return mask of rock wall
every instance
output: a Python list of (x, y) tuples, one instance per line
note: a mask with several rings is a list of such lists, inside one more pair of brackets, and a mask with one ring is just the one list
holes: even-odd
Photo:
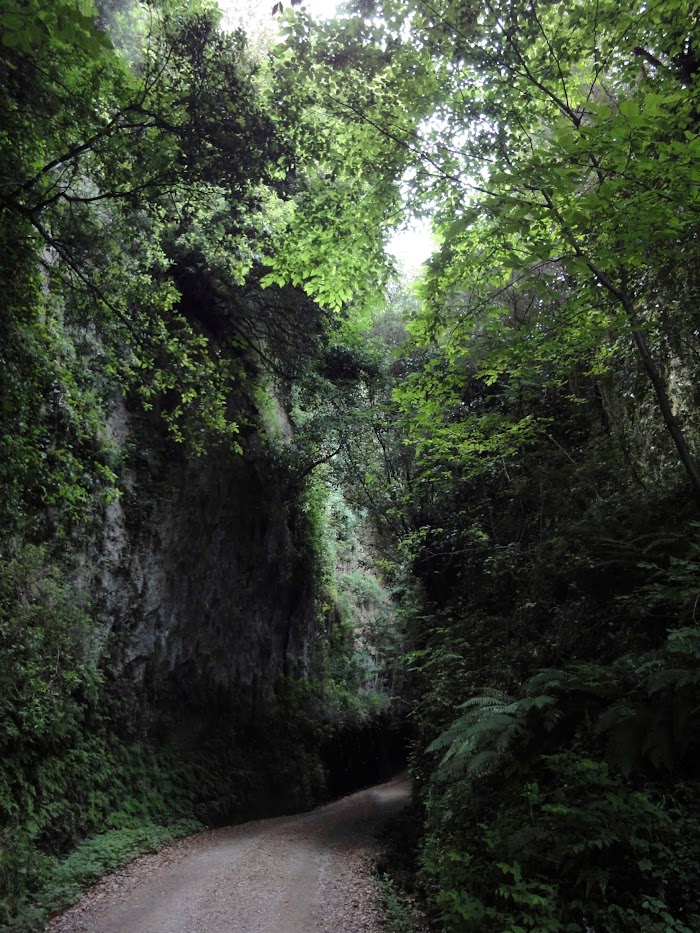
[(118, 444), (133, 447), (124, 476), (125, 494), (107, 507), (95, 590), (108, 676), (130, 707), (130, 715), (148, 725), (164, 718), (180, 720), (204, 718), (238, 703), (248, 703), (253, 711), (258, 698), (280, 675), (304, 669), (314, 623), (312, 581), (298, 522), (297, 505), (266, 475), (265, 458), (217, 450), (189, 460), (179, 446), (167, 440), (158, 426), (130, 425), (124, 409), (115, 410), (109, 424)]

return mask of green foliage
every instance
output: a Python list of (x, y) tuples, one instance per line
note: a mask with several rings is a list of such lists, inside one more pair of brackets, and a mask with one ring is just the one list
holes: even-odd
[[(439, 754), (426, 793), (427, 834), (422, 847), (422, 874), (446, 930), (462, 930), (477, 922), (483, 930), (585, 931), (587, 925), (612, 931), (694, 929), (699, 919), (690, 889), (700, 853), (692, 843), (698, 819), (698, 789), (693, 764), (697, 759), (699, 663), (697, 628), (682, 628), (672, 632), (661, 647), (645, 654), (625, 655), (605, 665), (589, 662), (541, 671), (529, 678), (514, 697), (490, 690), (462, 703), (463, 713), (426, 748), (427, 755)], [(671, 795), (665, 788), (673, 774), (675, 787)]]
[[(309, 167), (299, 176), (299, 191), (284, 222), (273, 234), (270, 253), (263, 260), (270, 270), (262, 281), (266, 285), (290, 283), (301, 287), (322, 306), (338, 312), (352, 301), (357, 307), (375, 303), (379, 288), (387, 279), (388, 263), (384, 250), (387, 226), (401, 219), (399, 180), (407, 161), (399, 141), (412, 133), (422, 114), (418, 95), (410, 108), (401, 92), (412, 92), (420, 79), (429, 88), (431, 76), (419, 56), (391, 68), (387, 51), (380, 51), (384, 30), (379, 22), (357, 16), (314, 22), (303, 8), (286, 13), (281, 19), (285, 41), (277, 47), (275, 58), (275, 86), (285, 105), (280, 118)], [(391, 121), (391, 132), (384, 132), (387, 121)]]
[[(468, 922), (479, 922), (484, 930), (522, 929), (583, 931), (589, 925), (613, 931), (693, 929), (698, 920), (689, 886), (698, 858), (697, 848), (687, 841), (697, 825), (697, 810), (680, 810), (677, 800), (660, 797), (652, 786), (639, 791), (611, 773), (606, 764), (569, 751), (536, 759), (536, 770), (540, 781), (527, 782), (522, 772), (502, 789), (501, 803), (487, 802), (483, 792), (475, 798), (480, 825), (472, 830), (450, 831), (443, 827), (430, 833), (424, 844), (422, 870), (426, 883), (434, 890), (435, 903), (446, 929), (468, 929)], [(465, 813), (464, 789), (459, 789), (431, 805), (451, 807), (453, 816)], [(694, 795), (695, 788), (679, 788), (680, 795)]]
[[(232, 312), (233, 294), (251, 280), (280, 200), (291, 145), (276, 132), (255, 69), (246, 58), (243, 35), (222, 33), (209, 6), (186, 2), (155, 4), (146, 18), (138, 5), (113, 17), (114, 44), (95, 26), (93, 6), (73, 0), (58, 5), (39, 0), (18, 10), (7, 4), (5, 43), (0, 54), (3, 88), (1, 96), (0, 173), (5, 180), (0, 206), (3, 217), (3, 263), (0, 272), (8, 301), (2, 328), (4, 360), (2, 422), (8, 499), (6, 517), (25, 526), (42, 502), (78, 519), (96, 506), (95, 495), (108, 495), (115, 482), (99, 431), (111, 395), (129, 393), (147, 410), (157, 409), (175, 438), (201, 453), (207, 443), (223, 441), (241, 449), (230, 394), (246, 379), (239, 347), (259, 341), (258, 329)], [(277, 312), (272, 299), (261, 316), (269, 336)], [(235, 340), (238, 352), (221, 352), (229, 340)]]
[(387, 706), (391, 632), (394, 626), (394, 616), (388, 592), (378, 578), (373, 553), (366, 540), (371, 531), (364, 518), (351, 509), (340, 490), (332, 483), (330, 475), (318, 469), (307, 482), (304, 515), (310, 522), (310, 539), (315, 553), (314, 576), (319, 584), (320, 616), (325, 632), (319, 651), (319, 665), (327, 712), (341, 730), (345, 721), (370, 721)]
[(674, 771), (688, 764), (694, 755), (697, 731), (696, 714), (696, 695), (700, 681), (700, 631), (686, 628), (673, 632), (660, 650), (622, 657), (605, 666), (589, 662), (564, 669), (540, 671), (523, 684), (519, 699), (492, 692), (471, 698), (461, 705), (465, 712), (427, 748), (428, 752), (444, 751), (434, 778), (445, 783), (456, 777), (478, 778), (498, 767), (501, 771), (520, 745), (532, 744), (534, 735), (556, 731), (567, 733), (585, 727), (589, 737), (604, 741), (598, 752), (606, 752), (609, 764), (629, 778), (632, 773), (649, 767), (657, 771)]
[(96, 651), (88, 618), (58, 570), (47, 566), (45, 552), (39, 548), (27, 548), (18, 554), (3, 556), (0, 560), (0, 662), (7, 679), (0, 700), (0, 747), (5, 755), (17, 744), (47, 750), (61, 745), (80, 725), (85, 704), (95, 700), (102, 679), (94, 664)]
[[(109, 831), (92, 837), (72, 852), (70, 856), (62, 861), (47, 857), (42, 861), (32, 846), (13, 843), (10, 847), (10, 853), (3, 866), (9, 877), (30, 876), (30, 887), (41, 891), (32, 906), (24, 908), (4, 925), (4, 929), (18, 933), (42, 930), (51, 913), (71, 905), (89, 885), (130, 862), (137, 856), (158, 850), (168, 843), (180, 837), (200, 830), (203, 826), (194, 819), (185, 819), (163, 826), (147, 822)], [(7, 897), (10, 903), (18, 897), (16, 890)]]
[(322, 723), (323, 693), (317, 684), (287, 678), (261, 702), (253, 728), (241, 713), (241, 698), (226, 716), (212, 725), (212, 734), (187, 751), (176, 744), (128, 741), (115, 735), (115, 725), (84, 704), (83, 719), (64, 731), (61, 742), (41, 751), (16, 743), (5, 747), (0, 770), (0, 803), (4, 816), (0, 836), (0, 922), (19, 932), (40, 929), (47, 914), (72, 903), (87, 885), (142, 853), (159, 848), (172, 839), (210, 825), (306, 809), (325, 795), (326, 772), (321, 752), (327, 729)]
[[(72, 585), (58, 565), (47, 565), (45, 550), (29, 547), (20, 554), (4, 559), (0, 597), (0, 656), (6, 676), (0, 696), (3, 729), (0, 733), (0, 808), (4, 817), (0, 831), (0, 917), (5, 924), (18, 916), (16, 929), (35, 928), (47, 911), (66, 904), (89, 881), (139, 852), (152, 848), (188, 828), (165, 827), (192, 813), (194, 790), (184, 764), (174, 753), (121, 742), (101, 715), (104, 693), (96, 633), (84, 609), (77, 605)], [(64, 864), (58, 857), (86, 839), (110, 829), (110, 833), (88, 843)]]
[[(98, 371), (99, 361), (87, 333), (75, 341), (67, 331), (62, 311), (42, 293), (40, 276), (23, 265), (27, 251), (8, 244), (9, 253), (2, 271), (9, 279), (6, 295), (8, 313), (0, 327), (3, 345), (0, 418), (0, 473), (4, 490), (0, 502), (0, 518), (5, 536), (22, 531), (40, 539), (52, 535), (62, 537), (91, 521), (91, 511), (116, 496), (116, 453), (103, 428), (105, 397), (114, 388), (111, 379)], [(11, 270), (13, 263), (20, 261), (19, 270)]]
[[(390, 214), (386, 177), (402, 178), (412, 208), (431, 213), (442, 244), (420, 283), (420, 308), (404, 306), (410, 340), (402, 355), (377, 371), (357, 403), (365, 418), (338, 459), (356, 498), (368, 508), (393, 552), (387, 563), (402, 594), (409, 638), (402, 682), (417, 734), (413, 765), (424, 819), (423, 878), (439, 928), (446, 930), (689, 930), (699, 924), (691, 880), (698, 871), (697, 827), (697, 554), (692, 526), (698, 493), (697, 294), (698, 100), (697, 12), (692, 4), (494, 3), (478, 10), (450, 0), (429, 4), (382, 0), (352, 5), (341, 22), (315, 28), (302, 16), (287, 20), (291, 43), (280, 51), (286, 81), (291, 70), (316, 104), (341, 123), (351, 166), (365, 162), (359, 177), (378, 179), (377, 203)], [(293, 229), (305, 253), (320, 210), (331, 216), (318, 240), (337, 263), (327, 230), (353, 214), (333, 209), (335, 192), (308, 186), (309, 209)], [(330, 176), (339, 192), (348, 178), (333, 165)], [(282, 275), (304, 277), (291, 260)]]
[[(516, 7), (492, 7), (480, 27), (494, 44), (488, 57), (472, 46), (446, 92), (452, 118), (441, 140), (444, 147), (467, 111), (489, 115), (498, 106), (498, 131), (489, 134), (474, 120), (455, 158), (462, 172), (478, 173), (478, 162), (489, 161), (483, 185), (463, 183), (472, 204), (455, 214), (455, 187), (463, 177), (453, 164), (428, 187), (443, 202), (445, 244), (425, 282), (426, 309), (416, 331), (420, 341), (431, 335), (439, 345), (437, 370), (427, 369), (422, 397), (438, 396), (442, 412), (463, 398), (461, 362), (466, 352), (485, 388), (498, 385), (500, 398), (526, 400), (532, 392), (564, 383), (575, 365), (596, 376), (609, 371), (635, 347), (664, 424), (697, 491), (697, 475), (680, 425), (691, 431), (695, 424), (673, 415), (668, 394), (670, 344), (677, 339), (662, 308), (680, 300), (662, 271), (681, 245), (692, 239), (697, 216), (692, 206), (697, 191), (694, 117), (695, 89), (660, 66), (637, 81), (634, 57), (660, 39), (658, 20), (641, 8), (633, 22), (626, 11), (582, 5), (571, 12), (545, 4), (521, 16)], [(517, 454), (534, 411), (523, 416), (512, 405), (495, 415), (495, 431), (487, 431), (483, 412), (454, 421), (438, 412), (437, 431), (424, 422), (420, 431), (448, 457), (489, 453), (490, 459)], [(686, 28), (684, 5), (666, 8), (662, 22), (677, 36)], [(451, 397), (440, 397), (437, 384), (446, 369)], [(678, 168), (662, 155), (668, 145), (679, 151)], [(456, 12), (448, 2), (442, 11), (448, 26)], [(611, 45), (609, 57), (598, 59), (598, 43)], [(450, 42), (462, 45), (455, 33), (438, 52), (442, 61)], [(641, 210), (649, 220), (642, 233), (636, 220)], [(461, 89), (477, 73), (466, 99)], [(619, 47), (611, 37), (626, 35)]]
[[(0, 663), (11, 674), (0, 698), (3, 920), (66, 900), (94, 873), (166, 838), (171, 823), (196, 816), (208, 822), (311, 804), (323, 791), (322, 745), (374, 721), (391, 682), (401, 685), (417, 733), (413, 764), (424, 825), (421, 877), (437, 923), (450, 930), (688, 933), (700, 923), (693, 885), (700, 869), (697, 767), (699, 661), (697, 507), (687, 502), (686, 483), (698, 493), (698, 197), (699, 185), (697, 11), (691, 3), (496, 2), (477, 9), (454, 0), (357, 2), (339, 19), (315, 24), (302, 10), (282, 16), (284, 36), (262, 67), (250, 63), (241, 34), (224, 34), (208, 3), (174, 0), (99, 16), (87, 0), (0, 2), (1, 273), (7, 312), (0, 324), (0, 527)], [(73, 598), (80, 572), (54, 550), (80, 551), (119, 485), (119, 452), (106, 436), (105, 415), (118, 395), (162, 417), (172, 436), (195, 454), (221, 443), (257, 456), (284, 492), (293, 544), (317, 595), (317, 641), (306, 684), (288, 677), (260, 701), (256, 726), (235, 718), (203, 742), (197, 767), (178, 750), (115, 736), (90, 606)], [(388, 272), (386, 232), (405, 212), (403, 194), (415, 211), (431, 213), (442, 244), (415, 296), (390, 288), (384, 313), (371, 313)], [(380, 566), (367, 543), (365, 508), (388, 555)], [(395, 673), (401, 626), (407, 634), (404, 671)], [(409, 922), (389, 884), (395, 925)], [(398, 627), (386, 577), (402, 604)], [(61, 868), (55, 858), (80, 846)]]
[[(35, 924), (48, 912), (71, 903), (88, 883), (144, 851), (150, 851), (177, 836), (198, 828), (191, 815), (194, 792), (182, 765), (172, 752), (155, 752), (147, 747), (129, 746), (100, 732), (85, 736), (77, 727), (63, 737), (64, 748), (57, 748), (38, 759), (31, 749), (17, 749), (5, 753), (0, 781), (5, 822), (1, 832), (2, 843), (0, 905), (2, 920), (22, 930), (36, 915)], [(62, 861), (60, 855), (76, 847), (71, 855)]]
[(415, 909), (397, 889), (396, 884), (390, 876), (385, 873), (380, 878), (384, 911), (383, 924), (385, 929), (392, 933), (415, 933), (417, 927)]
[[(386, 704), (368, 644), (358, 645), (356, 610), (366, 615), (384, 599), (378, 579), (359, 569), (339, 588), (327, 482), (323, 468), (346, 437), (351, 395), (373, 364), (320, 306), (338, 310), (355, 294), (376, 293), (376, 280), (357, 287), (369, 267), (377, 280), (386, 268), (381, 228), (371, 229), (353, 252), (338, 239), (366, 220), (372, 186), (344, 156), (366, 144), (359, 127), (339, 140), (314, 138), (325, 122), (308, 107), (297, 129), (291, 116), (305, 95), (279, 62), (279, 80), (249, 59), (243, 34), (225, 34), (213, 4), (191, 0), (93, 6), (89, 0), (0, 0), (0, 218), (0, 271), (5, 309), (0, 326), (0, 665), (4, 675), (0, 692), (0, 922), (15, 929), (39, 927), (46, 912), (64, 905), (94, 878), (198, 825), (309, 807), (325, 794), (324, 744), (348, 723), (373, 723)], [(309, 680), (262, 684), (254, 702), (245, 690), (217, 700), (210, 733), (198, 736), (194, 751), (138, 733), (108, 668), (123, 632), (97, 625), (92, 581), (106, 507), (130, 481), (127, 451), (110, 417), (116, 406), (126, 411), (135, 435), (158, 417), (192, 456), (219, 445), (247, 455), (282, 488), (291, 540), (311, 594), (319, 594), (318, 627), (327, 626), (341, 587), (348, 617), (337, 622), (323, 650), (308, 645)], [(385, 202), (396, 203), (396, 189), (387, 174)], [(296, 411), (291, 424), (280, 424), (286, 406)], [(306, 403), (294, 404), (301, 387), (308, 388)]]
[(59, 1), (49, 9), (38, 3), (18, 8), (7, 2), (0, 11), (0, 25), (3, 31), (3, 46), (24, 53), (30, 53), (40, 46), (49, 42), (73, 47), (84, 53), (98, 54), (105, 48), (110, 48), (109, 40), (95, 25), (95, 8), (93, 3), (76, 4), (67, 0)]
[(0, 923), (16, 930), (40, 929), (47, 913), (69, 904), (87, 884), (131, 859), (201, 825), (305, 809), (324, 796), (327, 776), (321, 750), (327, 735), (345, 722), (346, 707), (331, 725), (326, 719), (327, 701), (321, 685), (288, 678), (258, 700), (255, 721), (251, 724), (246, 696), (232, 697), (231, 707), (191, 749), (137, 737), (122, 717), (100, 667), (103, 641), (90, 617), (90, 606), (75, 599), (75, 585), (81, 571), (42, 547), (28, 547), (3, 557), (0, 579), (0, 662), (7, 673), (0, 692), (0, 810)]
[(553, 697), (544, 695), (513, 701), (500, 695), (486, 695), (472, 698), (461, 705), (468, 710), (442, 734), (428, 746), (427, 753), (447, 749), (436, 772), (436, 780), (447, 782), (465, 776), (469, 778), (486, 773), (498, 766), (503, 755), (508, 752), (517, 739), (525, 737), (528, 714), (545, 709), (555, 703)]

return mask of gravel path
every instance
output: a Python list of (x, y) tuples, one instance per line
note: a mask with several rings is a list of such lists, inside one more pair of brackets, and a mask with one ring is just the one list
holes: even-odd
[(381, 933), (376, 884), (370, 869), (376, 848), (375, 833), (379, 825), (406, 805), (411, 797), (408, 781), (398, 779), (362, 791), (305, 814), (258, 821), (197, 834), (174, 843), (157, 854), (139, 858), (123, 870), (101, 881), (73, 907), (50, 923), (46, 933)]

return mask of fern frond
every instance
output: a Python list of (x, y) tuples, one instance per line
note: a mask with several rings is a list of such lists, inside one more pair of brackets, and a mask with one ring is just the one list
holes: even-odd
[(465, 717), (461, 717), (455, 721), (435, 739), (429, 744), (426, 750), (429, 753), (439, 751), (449, 746), (458, 739), (461, 733), (465, 732), (469, 723), (465, 722)]
[(469, 778), (496, 768), (498, 763), (517, 740), (526, 734), (529, 714), (534, 711), (538, 712), (554, 705), (556, 701), (553, 696), (541, 695), (515, 700), (501, 694), (497, 697), (481, 695), (470, 699), (463, 706), (467, 711), (456, 720), (427, 747), (429, 752), (446, 750), (435, 772), (436, 780), (444, 782), (465, 777)]
[(636, 710), (624, 703), (616, 703), (611, 706), (602, 713), (597, 722), (595, 728), (595, 734), (599, 736), (612, 729), (617, 727), (636, 716), (637, 712)]
[(519, 736), (524, 735), (526, 731), (524, 725), (516, 720), (511, 720), (510, 725), (501, 731), (499, 735), (495, 738), (494, 745), (494, 749), (499, 755), (503, 755), (510, 747), (515, 739)]
[(500, 760), (500, 756), (495, 752), (491, 750), (483, 750), (472, 756), (467, 763), (467, 772), (469, 776), (477, 777), (492, 773), (496, 768)]
[(541, 694), (518, 702), (518, 706), (521, 713), (528, 712), (533, 709), (536, 710), (541, 710), (547, 707), (554, 705), (557, 701), (555, 697), (545, 694)]
[(561, 669), (550, 668), (540, 670), (526, 681), (523, 687), (526, 694), (531, 695), (535, 693), (554, 686), (558, 687), (564, 685), (570, 679), (570, 675), (568, 671)]
[(471, 737), (467, 737), (460, 741), (454, 741), (442, 759), (441, 765), (449, 761), (454, 758), (458, 758), (465, 759), (474, 752), (476, 743)]
[(671, 632), (664, 647), (665, 652), (673, 654), (681, 652), (690, 656), (696, 660), (700, 660), (700, 628), (696, 627), (685, 627)]
[(513, 701), (510, 697), (505, 694), (494, 692), (490, 694), (483, 694), (472, 697), (458, 706), (460, 709), (483, 708), (495, 707)]
[(700, 669), (691, 669), (685, 668), (677, 669), (664, 669), (653, 674), (648, 678), (646, 684), (649, 695), (651, 696), (669, 688), (676, 691), (684, 687), (700, 684)]
[(435, 773), (435, 780), (439, 783), (450, 783), (467, 777), (468, 756), (456, 756), (446, 761), (442, 761)]

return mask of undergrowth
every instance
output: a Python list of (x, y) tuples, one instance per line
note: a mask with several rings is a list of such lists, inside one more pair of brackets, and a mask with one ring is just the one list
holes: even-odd
[(87, 887), (102, 877), (123, 867), (138, 856), (156, 851), (176, 839), (203, 829), (202, 824), (193, 819), (182, 819), (166, 825), (145, 821), (123, 828), (109, 830), (89, 838), (63, 860), (49, 854), (39, 858), (35, 849), (27, 842), (14, 848), (15, 865), (4, 865), (21, 875), (26, 869), (32, 872), (37, 889), (35, 897), (24, 899), (18, 911), (11, 918), (7, 918), (2, 928), (9, 933), (31, 933), (42, 930), (50, 915), (72, 905)]
[(390, 933), (418, 933), (419, 928), (416, 924), (416, 912), (414, 908), (389, 874), (384, 873), (380, 878), (383, 913), (383, 921), (384, 929)]
[(427, 929), (424, 918), (417, 905), (415, 882), (416, 878), (419, 836), (419, 825), (412, 805), (389, 821), (381, 832), (381, 850), (376, 866), (376, 874), (379, 881), (383, 908), (383, 924), (388, 933), (422, 933)]
[[(354, 789), (368, 758), (390, 757), (382, 744), (386, 698), (364, 686), (365, 669), (358, 659), (351, 625), (338, 623), (314, 678), (283, 677), (257, 698), (253, 717), (247, 687), (232, 687), (213, 712), (210, 696), (190, 697), (198, 731), (185, 748), (167, 738), (173, 731), (164, 717), (150, 734), (132, 720), (134, 704), (116, 693), (130, 686), (111, 682), (103, 671), (101, 639), (88, 601), (77, 597), (79, 572), (50, 548), (23, 544), (0, 553), (0, 669), (4, 674), (0, 695), (0, 925), (13, 932), (38, 930), (48, 914), (71, 903), (86, 885), (143, 852), (152, 851), (179, 835), (199, 828), (308, 809), (334, 791)], [(368, 738), (374, 743), (366, 753)]]
[[(636, 591), (617, 600), (623, 611), (633, 605), (639, 631), (659, 619), (667, 635), (643, 652), (635, 647), (605, 661), (582, 659), (539, 670), (508, 689), (482, 688), (456, 702), (444, 728), (414, 757), (414, 775), (418, 776), (423, 833), (419, 849), (418, 881), (428, 901), (435, 928), (448, 933), (671, 933), (695, 933), (700, 927), (700, 899), (697, 892), (700, 860), (700, 776), (697, 768), (700, 730), (700, 630), (695, 623), (700, 552), (692, 539), (683, 556), (644, 565), (648, 578)], [(457, 681), (433, 681), (434, 696), (457, 698)], [(432, 699), (423, 711), (425, 731), (429, 728), (428, 710), (443, 712)]]

